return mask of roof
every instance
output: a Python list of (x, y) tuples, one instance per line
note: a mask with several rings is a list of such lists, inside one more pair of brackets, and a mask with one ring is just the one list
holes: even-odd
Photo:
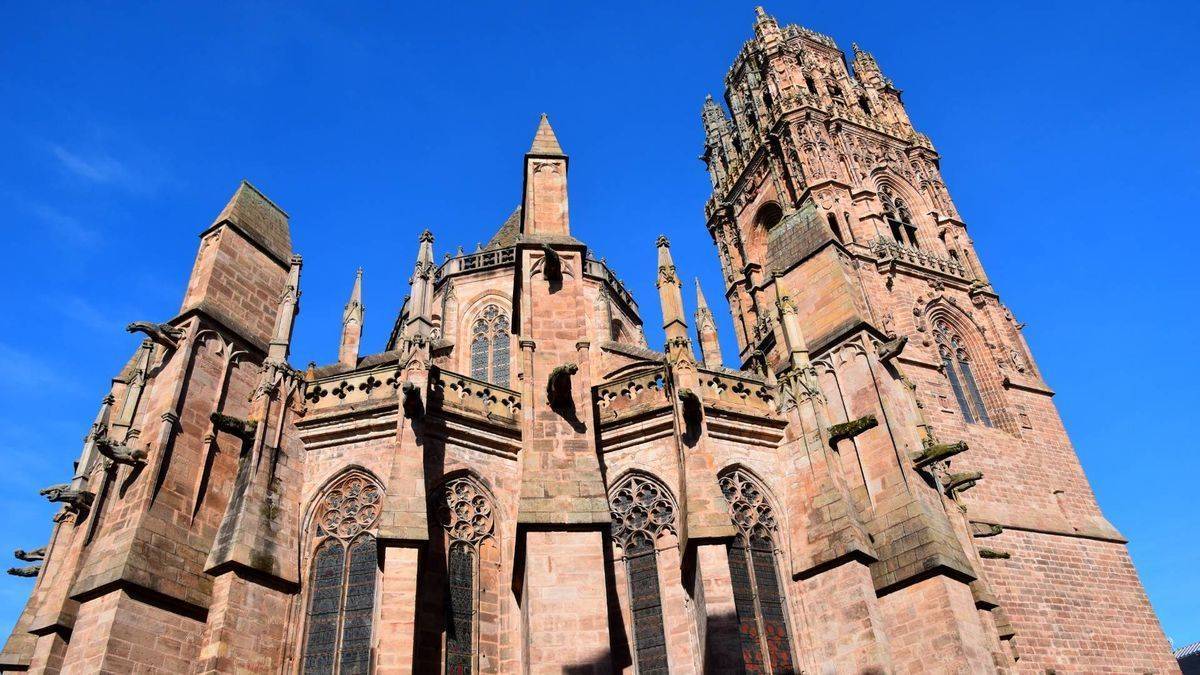
[(548, 120), (547, 116), (543, 112), (533, 142), (528, 154), (533, 155), (551, 155), (564, 156), (564, 153)]
[(213, 222), (212, 228), (225, 223), (230, 224), (284, 266), (288, 266), (292, 252), (288, 219), (288, 214), (274, 203), (248, 181), (243, 180), (229, 201)]
[(507, 248), (515, 245), (520, 234), (521, 216), (521, 206), (517, 206), (484, 248), (486, 249), (503, 248)]
[(1195, 658), (1200, 657), (1200, 641), (1198, 641), (1175, 650), (1173, 654), (1178, 661), (1189, 657)]

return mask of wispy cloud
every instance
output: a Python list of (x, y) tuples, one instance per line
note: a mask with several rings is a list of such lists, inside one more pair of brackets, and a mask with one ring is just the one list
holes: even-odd
[(45, 225), (61, 238), (69, 243), (84, 245), (96, 243), (100, 235), (93, 229), (83, 223), (78, 219), (48, 205), (35, 203), (28, 206), (29, 211)]
[(110, 156), (102, 155), (94, 155), (86, 157), (71, 151), (58, 144), (51, 144), (50, 149), (52, 153), (69, 172), (92, 182), (103, 184), (121, 184), (128, 183), (131, 177), (131, 173), (123, 163)]
[(51, 142), (46, 144), (46, 148), (62, 170), (76, 179), (95, 186), (113, 187), (143, 195), (153, 193), (168, 180), (168, 174), (154, 154), (138, 147), (137, 143), (123, 143), (122, 159), (102, 150), (87, 150), (58, 143)]

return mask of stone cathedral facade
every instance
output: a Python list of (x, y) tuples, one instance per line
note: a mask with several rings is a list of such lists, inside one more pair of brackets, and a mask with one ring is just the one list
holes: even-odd
[(16, 574), (37, 577), (27, 604), (0, 657), (0, 670), (45, 673), (608, 673), (1013, 673), (1176, 672), (1171, 653), (1119, 534), (1102, 516), (1015, 317), (991, 286), (941, 177), (934, 145), (911, 126), (897, 88), (857, 46), (849, 62), (829, 37), (777, 22), (760, 10), (749, 39), (726, 75), (724, 103), (703, 103), (704, 155), (714, 189), (703, 213), (724, 273), (724, 296), (734, 317), (737, 363), (723, 363), (712, 313), (699, 288), (694, 316), (684, 311), (685, 284), (665, 237), (657, 240), (657, 284), (666, 344), (648, 347), (639, 305), (604, 262), (571, 233), (567, 157), (544, 116), (524, 161), (521, 205), (480, 250), (437, 257), (433, 235), (422, 233), (407, 297), (383, 352), (362, 354), (361, 273), (343, 314), (338, 362), (298, 368), (289, 361), (289, 341), (299, 308), (301, 260), (291, 249), (288, 215), (255, 188), (243, 183), (201, 238), (180, 313), (164, 322), (131, 324), (143, 338), (104, 396), (76, 466), (41, 493), (61, 505), (44, 542), (28, 542)]

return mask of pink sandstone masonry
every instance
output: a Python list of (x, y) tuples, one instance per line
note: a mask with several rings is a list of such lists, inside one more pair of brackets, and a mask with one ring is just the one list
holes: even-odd
[[(941, 176), (937, 151), (910, 123), (898, 90), (870, 54), (855, 46), (849, 62), (830, 38), (797, 26), (782, 26), (759, 9), (753, 32), (726, 75), (723, 104), (709, 96), (701, 112), (712, 192), (703, 214), (723, 270), (735, 335), (721, 336), (699, 287), (693, 337), (669, 240), (659, 238), (656, 277), (666, 342), (661, 351), (647, 345), (639, 305), (601, 258), (570, 233), (567, 156), (544, 116), (522, 165), (522, 204), (481, 249), (435, 261), (434, 236), (421, 233), (409, 294), (382, 352), (362, 354), (362, 271), (343, 314), (337, 362), (300, 370), (288, 361), (303, 260), (292, 252), (287, 213), (247, 182), (202, 235), (181, 311), (167, 321), (131, 324), (142, 340), (103, 396), (75, 471), (42, 493), (62, 507), (49, 525), (45, 548), (25, 554), (36, 580), (25, 609), (0, 655), (0, 671), (46, 673), (1167, 673), (1178, 672), (1119, 532), (1103, 517), (1016, 319), (989, 281)], [(737, 363), (722, 363), (720, 339), (736, 345)]]

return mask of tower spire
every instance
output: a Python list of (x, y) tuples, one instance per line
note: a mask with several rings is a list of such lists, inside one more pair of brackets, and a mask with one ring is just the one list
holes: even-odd
[(349, 300), (345, 307), (342, 320), (342, 328), (339, 349), (339, 361), (343, 366), (352, 367), (357, 365), (360, 348), (365, 308), (362, 303), (362, 269), (360, 266), (357, 271)]
[(538, 127), (528, 154), (533, 155), (542, 155), (565, 156), (554, 131), (550, 124), (546, 113), (542, 113), (540, 119)]
[(710, 367), (721, 365), (721, 355), (717, 330), (714, 317), (703, 293), (698, 276), (695, 280), (697, 303), (697, 309), (695, 313), (696, 330), (701, 352), (703, 364)]
[(524, 197), (521, 212), (523, 234), (561, 236), (570, 234), (567, 186), (567, 171), (568, 159), (562, 149), (546, 115), (543, 112), (529, 152), (525, 156)]
[(685, 352), (690, 357), (691, 350), (682, 298), (681, 285), (671, 253), (669, 240), (663, 234), (657, 238), (658, 266), (657, 284), (663, 316), (663, 326), (667, 341), (666, 351), (673, 359)]
[(432, 233), (426, 228), (419, 237), (419, 247), (413, 275), (409, 279), (411, 291), (406, 335), (427, 338), (432, 330), (433, 287), (436, 265), (434, 261), (433, 244), (434, 238)]

